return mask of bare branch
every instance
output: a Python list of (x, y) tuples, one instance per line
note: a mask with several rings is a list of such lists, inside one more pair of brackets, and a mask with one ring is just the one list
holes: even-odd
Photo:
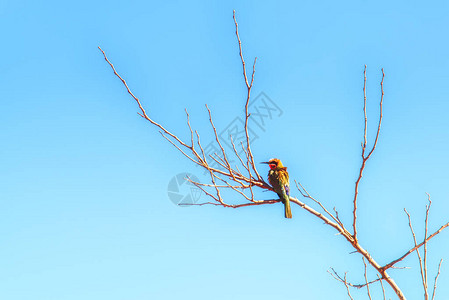
[[(197, 206), (210, 205), (221, 206), (229, 208), (239, 208), (243, 207), (260, 205), (271, 204), (279, 203), (281, 201), (278, 199), (272, 199), (270, 200), (265, 200), (257, 202), (251, 202), (240, 204), (234, 204), (236, 205), (230, 204), (224, 204), (211, 202), (199, 203), (181, 203), (178, 205), (189, 206)], [(204, 192), (210, 197), (214, 198), (214, 196), (211, 196), (211, 194), (207, 192)], [(200, 188), (201, 189), (204, 191), (204, 189)]]
[(249, 85), (247, 77), (245, 61), (243, 56), (242, 49), (242, 44), (239, 36), (238, 29), (238, 25), (235, 14), (235, 10), (233, 10), (233, 17), (235, 25), (236, 31), (236, 36), (238, 40), (239, 50), (239, 52), (242, 63), (243, 68), (243, 72), (245, 83), (248, 89), (250, 89), (250, 85)]
[(426, 240), (428, 231), (428, 217), (431, 204), (430, 196), (431, 195), (427, 194), (429, 203), (426, 207), (425, 226), (424, 245), (424, 251), (423, 270), (424, 271), (423, 278), (423, 283), (425, 291), (425, 299), (427, 300), (428, 298), (428, 286), (427, 267), (427, 244)]
[(191, 140), (191, 148), (194, 149), (194, 140), (193, 131), (190, 124), (190, 116), (186, 108), (185, 111), (187, 119), (187, 124), (190, 132)]
[[(106, 56), (105, 52), (99, 47), (105, 59), (137, 104), (140, 110), (138, 114), (160, 129), (160, 133), (187, 158), (207, 171), (210, 176), (210, 183), (201, 183), (188, 180), (214, 200), (210, 202), (187, 204), (180, 205), (212, 205), (232, 208), (279, 203), (280, 199), (256, 200), (253, 188), (258, 187), (262, 189), (273, 191), (272, 187), (267, 184), (258, 173), (250, 145), (250, 137), (248, 127), (250, 115), (248, 111), (255, 74), (256, 56), (254, 60), (250, 81), (248, 77), (235, 12), (234, 10), (233, 15), (245, 83), (247, 89), (245, 105), (245, 132), (246, 144), (240, 143), (245, 156), (239, 155), (231, 136), (231, 143), (235, 154), (246, 171), (241, 172), (237, 166), (231, 166), (229, 157), (222, 145), (212, 118), (212, 113), (206, 105), (209, 115), (209, 120), (215, 136), (215, 141), (220, 149), (222, 155), (206, 153), (200, 142), (200, 135), (195, 131), (197, 145), (195, 149), (194, 132), (190, 124), (190, 117), (186, 109), (187, 123), (190, 133), (190, 141), (185, 142), (169, 131), (162, 125), (156, 122), (148, 116), (140, 101), (132, 92), (123, 78), (116, 72), (115, 68)], [(414, 240), (414, 247), (399, 258), (384, 266), (379, 265), (369, 252), (358, 243), (357, 222), (357, 213), (359, 185), (362, 179), (366, 163), (373, 153), (377, 145), (382, 121), (383, 89), (383, 82), (385, 75), (382, 68), (380, 112), (376, 136), (372, 147), (368, 152), (368, 125), (366, 87), (366, 64), (364, 71), (364, 83), (363, 87), (364, 103), (363, 107), (364, 115), (364, 129), (362, 147), (362, 160), (355, 186), (353, 202), (353, 234), (348, 231), (341, 220), (335, 207), (333, 213), (326, 208), (322, 203), (310, 195), (301, 184), (295, 181), (297, 187), (302, 196), (313, 201), (321, 207), (316, 210), (310, 207), (296, 198), (290, 197), (290, 201), (296, 204), (334, 229), (349, 242), (356, 252), (361, 254), (365, 269), (365, 283), (358, 285), (350, 284), (347, 279), (347, 272), (342, 278), (333, 270), (332, 276), (345, 284), (349, 296), (352, 300), (349, 287), (366, 287), (369, 299), (371, 299), (370, 284), (380, 281), (385, 300), (385, 291), (383, 285), (383, 281), (387, 282), (395, 292), (399, 299), (406, 299), (399, 287), (386, 271), (390, 268), (395, 268), (395, 264), (402, 260), (412, 252), (417, 251), (421, 267), (421, 273), (427, 300), (427, 242), (445, 228), (449, 226), (449, 222), (431, 235), (427, 236), (430, 201), (426, 209), (425, 232), (424, 241), (418, 245), (411, 223), (410, 216), (406, 210)], [(231, 189), (244, 198), (245, 203), (233, 204), (225, 203), (220, 191), (226, 188)], [(378, 272), (376, 280), (368, 281), (367, 270), (368, 263)], [(437, 280), (440, 273), (441, 260), (435, 280), (433, 298), (435, 294)], [(424, 246), (424, 258), (422, 261), (419, 250), (420, 246)], [(212, 167), (210, 163), (218, 163), (218, 167)]]
[[(418, 257), (420, 269), (421, 276), (424, 289), (425, 299), (427, 300), (428, 297), (426, 285), (426, 281), (424, 276), (424, 272), (423, 268), (424, 268), (422, 259), (418, 248), (417, 247), (416, 252)], [(409, 225), (413, 238), (415, 246), (417, 246), (417, 243), (415, 234), (412, 226), (411, 219), (410, 215), (404, 207), (404, 210), (408, 217)]]
[(243, 161), (241, 157), (238, 153), (235, 146), (232, 136), (230, 136), (231, 143), (233, 147), (234, 152), (237, 157), (244, 168), (248, 170), (246, 165)]
[(233, 17), (235, 25), (236, 31), (236, 36), (238, 41), (239, 47), (239, 54), (241, 59), (243, 70), (244, 79), (247, 89), (247, 94), (245, 106), (245, 126), (244, 124), (246, 139), (246, 143), (247, 151), (249, 158), (248, 160), (250, 161), (251, 167), (253, 169), (258, 180), (261, 180), (261, 177), (258, 172), (255, 164), (253, 155), (250, 146), (250, 141), (248, 129), (248, 123), (250, 115), (248, 112), (249, 103), (251, 91), (253, 85), (255, 72), (255, 67), (257, 59), (256, 56), (254, 60), (252, 74), (250, 84), (248, 81), (246, 70), (245, 62), (242, 49), (242, 44), (239, 35), (238, 29), (238, 25), (235, 14), (235, 9), (233, 12)]
[(364, 276), (366, 284), (367, 292), (367, 294), (370, 300), (372, 300), (370, 292), (369, 285), (367, 277), (367, 265), (364, 258), (362, 256), (362, 260), (364, 265)]
[[(247, 168), (248, 172), (248, 176), (251, 180), (252, 177), (250, 163), (250, 153), (251, 153), (249, 148), (248, 147), (248, 152), (246, 157), (247, 161)], [(251, 182), (250, 181), (249, 187), (251, 195), (251, 198), (253, 202), (254, 200), (254, 195)]]
[(333, 207), (334, 213), (335, 211), (335, 216), (339, 223), (340, 224), (343, 226), (344, 226), (342, 222), (339, 217), (339, 214), (335, 207)]
[[(342, 222), (340, 221), (338, 217), (338, 212), (336, 217), (332, 214), (323, 206), (321, 202), (317, 200), (309, 194), (305, 188), (301, 185), (301, 183), (294, 180), (295, 183), (298, 190), (299, 190), (303, 197), (307, 198), (312, 200), (320, 206), (327, 214), (329, 216), (337, 223), (338, 223), (343, 230), (347, 231), (344, 226)], [(304, 191), (304, 194), (301, 189), (301, 187)], [(350, 233), (348, 232), (347, 232), (348, 234)]]
[(394, 265), (403, 260), (409, 255), (421, 247), (431, 239), (440, 233), (446, 228), (449, 227), (449, 222), (443, 225), (437, 230), (432, 234), (429, 236), (422, 242), (416, 245), (406, 252), (405, 253), (405, 254), (398, 258), (383, 266), (382, 269), (386, 270), (393, 267)]
[(380, 113), (377, 131), (375, 141), (373, 146), (367, 157), (367, 159), (369, 158), (375, 149), (377, 145), (378, 140), (381, 127), (382, 120), (383, 116), (383, 107), (382, 109), (384, 93), (383, 87), (383, 83), (385, 75), (384, 72), (383, 68), (381, 69), (382, 75), (382, 77), (380, 85), (381, 85), (381, 98), (379, 106), (379, 113)]
[(440, 274), (440, 270), (443, 259), (441, 259), (439, 263), (438, 268), (437, 274), (434, 281), (434, 286), (432, 296), (432, 298), (430, 299), (434, 300), (436, 290), (437, 286), (437, 281)]
[[(371, 284), (372, 284), (382, 280), (380, 279), (376, 279), (369, 282), (366, 281), (365, 283), (361, 284), (354, 284), (348, 281), (347, 280), (347, 285), (351, 287), (359, 289)], [(333, 268), (329, 268), (332, 270), (332, 273), (328, 271), (330, 270), (326, 271), (331, 274), (335, 279), (339, 281), (344, 282), (344, 278), (342, 278)]]
[(400, 267), (392, 266), (391, 269), (409, 269), (411, 268), (406, 266), (404, 267)]
[(359, 184), (362, 178), (364, 169), (367, 161), (370, 157), (374, 151), (376, 147), (380, 131), (383, 114), (382, 113), (383, 96), (384, 96), (383, 86), (383, 82), (385, 75), (383, 69), (382, 69), (381, 90), (380, 109), (380, 113), (377, 132), (375, 140), (372, 148), (366, 157), (365, 154), (367, 143), (367, 124), (366, 101), (366, 66), (365, 64), (364, 73), (364, 85), (363, 89), (364, 95), (364, 109), (363, 107), (364, 113), (364, 138), (363, 136), (364, 141), (362, 144), (362, 163), (360, 168), (358, 177), (355, 184), (355, 189), (353, 203), (353, 235), (355, 240), (357, 241), (357, 225), (356, 227), (357, 219), (357, 208), (358, 190)]
[(345, 287), (346, 285), (347, 293), (348, 295), (351, 300), (353, 300), (353, 299), (350, 293), (349, 287), (347, 283), (346, 276), (347, 275), (345, 271), (344, 281)]
[(383, 283), (379, 275), (377, 273), (378, 280), (379, 278), (380, 284), (382, 289), (383, 299), (386, 300), (385, 290), (383, 284)]
[(232, 177), (234, 177), (232, 172), (231, 169), (232, 169), (227, 158), (227, 156), (223, 147), (219, 139), (216, 128), (213, 122), (211, 112), (207, 104), (205, 105), (209, 115), (209, 120), (214, 132), (215, 138), (215, 139), (221, 150), (223, 155), (223, 160), (224, 160), (226, 164), (226, 168), (229, 172)]
[(189, 146), (183, 142), (176, 136), (170, 132), (161, 125), (156, 122), (149, 117), (141, 104), (139, 99), (135, 96), (129, 88), (125, 80), (116, 72), (115, 68), (111, 62), (108, 59), (104, 51), (99, 47), (98, 48), (102, 53), (106, 61), (111, 67), (115, 75), (120, 79), (127, 90), (127, 92), (131, 95), (138, 105), (142, 113), (141, 116), (145, 118), (147, 120), (152, 124), (160, 128), (164, 133), (168, 135), (174, 139), (179, 143), (185, 147), (189, 148)]
[(347, 272), (345, 272), (345, 274), (343, 278), (342, 278), (337, 274), (333, 268), (330, 269), (334, 272), (332, 273), (328, 270), (327, 272), (332, 276), (338, 281), (342, 282), (345, 286), (347, 291), (348, 297), (352, 300), (354, 300), (351, 295), (349, 287), (350, 286), (352, 285), (347, 281)]
[(187, 154), (177, 145), (171, 140), (161, 131), (158, 132), (170, 143), (179, 151), (185, 156), (193, 162), (199, 165), (203, 165), (199, 162), (198, 162), (192, 158)]
[[(146, 113), (137, 97), (131, 92), (126, 83), (120, 76), (107, 58), (103, 50), (100, 49), (105, 59), (109, 64), (113, 70), (115, 75), (121, 80), (129, 93), (137, 103), (141, 111), (140, 115), (161, 130), (161, 134), (183, 154), (196, 164), (207, 170), (210, 175), (211, 184), (210, 187), (215, 189), (215, 195), (208, 191), (206, 186), (202, 184), (193, 182), (193, 184), (203, 191), (206, 195), (212, 198), (215, 202), (209, 202), (191, 205), (203, 205), (208, 204), (219, 205), (225, 207), (236, 208), (248, 206), (278, 203), (279, 199), (273, 200), (255, 200), (252, 192), (250, 198), (247, 196), (233, 184), (229, 183), (225, 178), (229, 179), (240, 184), (244, 188), (249, 187), (251, 192), (253, 187), (257, 187), (268, 190), (274, 190), (260, 176), (257, 172), (249, 142), (249, 136), (247, 133), (247, 144), (242, 146), (246, 159), (246, 163), (238, 154), (232, 141), (234, 151), (242, 164), (248, 172), (248, 176), (244, 176), (237, 168), (233, 169), (230, 165), (225, 153), (222, 149), (223, 157), (217, 158), (210, 156), (214, 160), (220, 164), (225, 170), (218, 169), (210, 166), (207, 160), (206, 154), (201, 144), (199, 134), (195, 131), (198, 146), (201, 151), (198, 153), (194, 147), (193, 138), (193, 131), (191, 127), (188, 113), (186, 111), (187, 119), (187, 124), (191, 134), (190, 141), (191, 145), (186, 144), (176, 136), (150, 118)], [(298, 205), (333, 228), (347, 240), (354, 248), (359, 253), (378, 271), (381, 276), (393, 289), (400, 299), (405, 299), (400, 289), (391, 277), (387, 274), (386, 270), (382, 268), (345, 228), (339, 218), (334, 216), (318, 201), (311, 197), (304, 188), (306, 197), (316, 202), (331, 219), (303, 203), (295, 198), (291, 197), (290, 201)], [(225, 187), (217, 184), (217, 180), (223, 181), (227, 187), (235, 190), (249, 202), (238, 204), (229, 204), (224, 202), (219, 189)], [(236, 31), (244, 72), (245, 81), (248, 91), (246, 102), (247, 107), (249, 103), (250, 92), (254, 77), (255, 68), (253, 65), (253, 73), (250, 85), (247, 80), (240, 40), (238, 33), (238, 26), (234, 16), (234, 20), (236, 24)], [(210, 122), (215, 134), (216, 142), (220, 143), (216, 133), (216, 130), (210, 114)], [(248, 130), (248, 122), (249, 114), (246, 107), (245, 111), (246, 117), (246, 133)], [(182, 149), (183, 147), (189, 150), (193, 156), (191, 156)], [(252, 170), (254, 171), (256, 178), (251, 176)]]
[[(364, 141), (362, 145), (363, 152), (366, 147), (367, 143), (367, 119), (366, 102), (366, 98), (367, 100), (366, 93), (366, 70), (367, 66), (365, 64), (363, 73), (364, 75), (364, 83), (363, 87), (364, 101), (363, 112), (364, 110)], [(363, 153), (362, 156), (363, 158)]]

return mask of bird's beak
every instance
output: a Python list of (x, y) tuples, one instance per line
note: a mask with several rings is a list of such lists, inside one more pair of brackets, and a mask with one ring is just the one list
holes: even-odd
[(269, 162), (259, 162), (262, 164), (269, 164)]

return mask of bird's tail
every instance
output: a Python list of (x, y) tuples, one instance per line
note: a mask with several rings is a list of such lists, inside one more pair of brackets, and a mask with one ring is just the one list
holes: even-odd
[(285, 214), (285, 218), (292, 218), (292, 214), (291, 210), (289, 197), (287, 196), (288, 197), (284, 197), (284, 204)]

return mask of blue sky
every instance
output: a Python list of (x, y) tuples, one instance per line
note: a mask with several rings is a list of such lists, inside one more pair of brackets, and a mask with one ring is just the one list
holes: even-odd
[[(231, 11), (236, 9), (245, 56), (249, 63), (258, 56), (253, 95), (265, 93), (283, 112), (267, 122), (252, 145), (257, 162), (279, 156), (288, 167), (291, 178), (300, 180), (309, 192), (330, 208), (336, 206), (342, 219), (350, 225), (353, 191), (359, 165), (363, 123), (362, 106), (363, 66), (367, 64), (367, 92), (370, 142), (375, 137), (382, 67), (385, 71), (384, 119), (378, 147), (368, 164), (360, 187), (359, 222), (360, 242), (383, 264), (402, 254), (413, 245), (403, 207), (411, 213), (417, 234), (422, 238), (427, 191), (433, 199), (429, 231), (433, 231), (448, 220), (449, 117), (448, 52), (449, 5), (443, 0), (425, 4), (420, 1), (295, 1), (191, 1), (187, 2), (113, 1), (0, 1), (0, 24), (2, 39), (0, 70), (0, 137), (2, 144), (0, 151), (0, 298), (9, 300), (30, 299), (109, 299), (347, 299), (344, 287), (325, 272), (330, 266), (357, 282), (362, 281), (362, 261), (336, 233), (295, 205), (291, 221), (282, 218), (282, 204), (232, 210), (209, 206), (181, 208), (171, 202), (166, 191), (171, 178), (185, 171), (204, 179), (203, 173), (166, 142), (157, 131), (135, 113), (139, 111), (97, 49), (100, 45), (147, 109), (149, 115), (183, 138), (188, 138), (184, 108), (190, 111), (192, 126), (199, 131), (205, 144), (212, 139), (204, 103), (211, 108), (217, 128), (223, 129), (243, 113), (245, 92)], [(416, 255), (411, 255), (400, 265), (412, 268), (390, 272), (409, 299), (423, 298)], [(429, 244), (429, 280), (434, 278), (439, 258), (448, 259), (449, 236), (446, 231)], [(449, 269), (444, 261), (436, 299), (449, 296)], [(366, 290), (352, 291), (355, 299), (363, 299)], [(373, 294), (379, 298), (380, 287), (373, 287)], [(267, 199), (274, 196), (263, 192), (260, 197)], [(258, 170), (267, 173), (266, 165)], [(235, 194), (227, 199), (237, 201)]]

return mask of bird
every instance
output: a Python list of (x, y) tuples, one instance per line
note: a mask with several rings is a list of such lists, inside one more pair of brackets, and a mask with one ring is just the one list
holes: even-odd
[(287, 167), (283, 167), (282, 161), (276, 158), (272, 158), (267, 162), (261, 162), (269, 165), (270, 169), (268, 175), (268, 180), (271, 185), (280, 198), (284, 205), (285, 214), (285, 218), (292, 218), (292, 214), (290, 204), (289, 195), (290, 191), (289, 182), (289, 175), (287, 171)]

